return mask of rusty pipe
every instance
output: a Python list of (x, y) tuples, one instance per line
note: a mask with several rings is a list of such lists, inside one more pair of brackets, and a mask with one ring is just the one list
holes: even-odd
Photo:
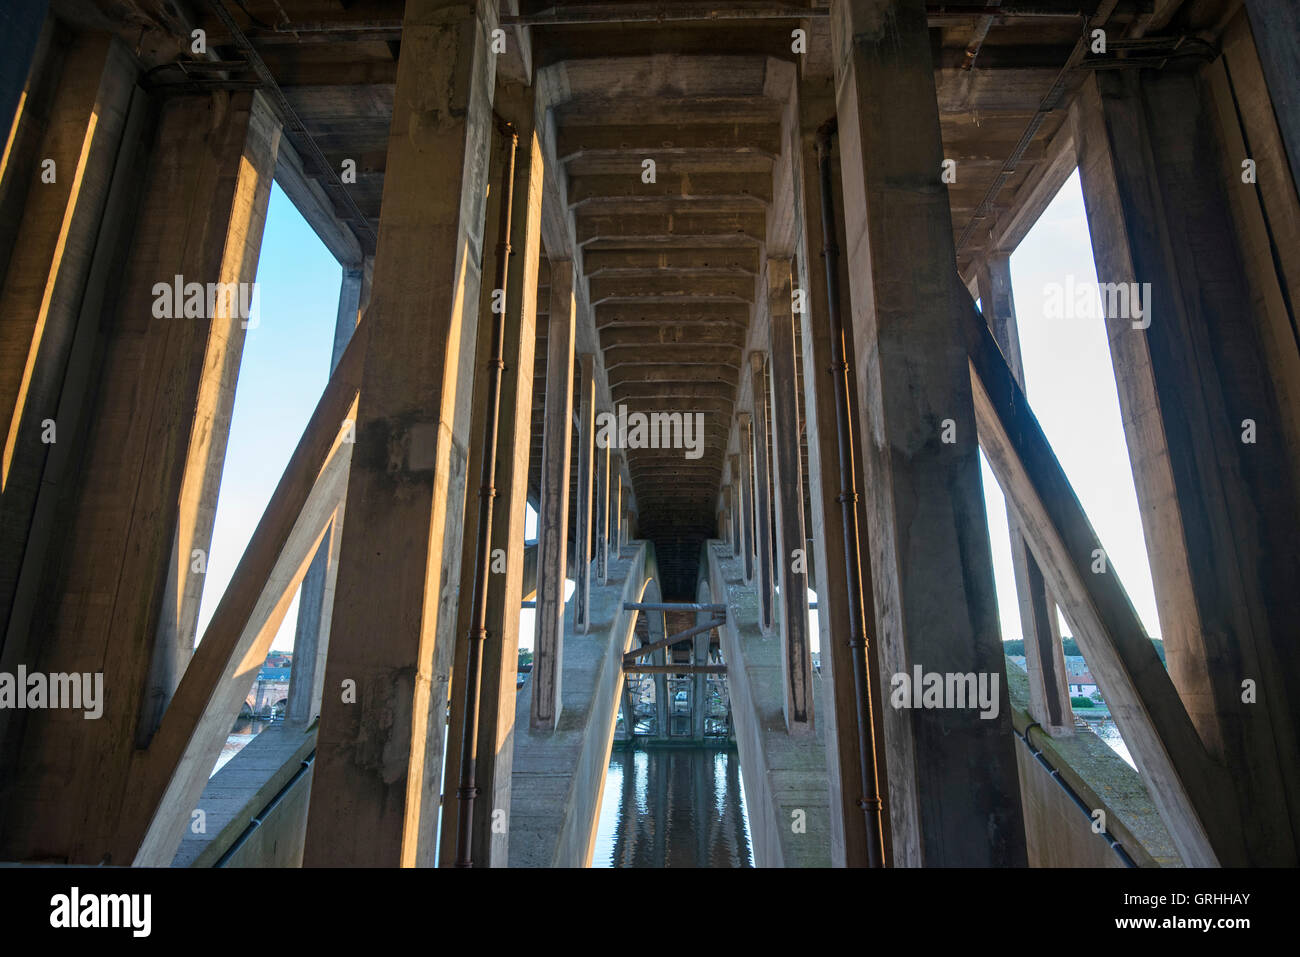
[(863, 612), (864, 588), (860, 556), (851, 413), (849, 402), (850, 370), (845, 353), (844, 331), (841, 315), (831, 158), (831, 141), (838, 126), (834, 117), (818, 128), (815, 143), (820, 181), (824, 257), (827, 285), (827, 312), (830, 332), (831, 358), (839, 464), (841, 510), (845, 560), (846, 586), (858, 740), (861, 796), (858, 803), (864, 814), (867, 834), (868, 867), (883, 867), (882, 805), (874, 733), (872, 694), (867, 665), (867, 639)]
[(484, 427), (479, 515), (477, 525), (475, 574), (472, 597), (473, 619), (469, 633), (466, 663), (465, 706), (461, 745), (460, 779), (457, 794), (458, 805), (456, 867), (473, 867), (474, 804), (479, 791), (476, 781), (477, 743), (482, 672), (482, 646), (489, 636), (487, 626), (488, 586), (491, 561), (490, 537), (492, 524), (499, 425), (506, 311), (505, 300), (511, 229), (515, 163), (519, 135), (511, 124), (503, 122), (500, 126), (506, 145), (506, 159), (503, 172), (495, 289), (501, 290), (501, 310), (493, 314), (490, 355), (485, 367), (488, 378), (487, 411)]

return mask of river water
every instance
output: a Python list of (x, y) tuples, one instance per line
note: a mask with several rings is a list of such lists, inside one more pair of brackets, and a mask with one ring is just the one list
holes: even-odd
[(700, 748), (626, 750), (617, 747), (611, 753), (592, 861), (592, 867), (753, 867), (751, 842), (737, 755), (734, 751)]

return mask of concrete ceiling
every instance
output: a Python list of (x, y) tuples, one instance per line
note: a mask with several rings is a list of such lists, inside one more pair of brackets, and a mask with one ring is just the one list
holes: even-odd
[[(638, 507), (640, 534), (656, 542), (665, 596), (693, 597), (700, 544), (714, 534), (716, 505), (737, 385), (748, 372), (744, 351), (772, 194), (783, 101), (773, 95), (768, 71), (774, 59), (795, 62), (803, 83), (827, 86), (830, 70), (828, 20), (812, 14), (826, 2), (790, 0), (779, 6), (809, 9), (809, 18), (546, 25), (524, 29), (534, 71), (563, 70), (567, 96), (555, 106), (554, 160), (563, 171), (572, 234), (578, 248), (610, 398), (631, 410), (705, 412), (707, 442), (704, 457), (687, 461), (680, 450), (629, 450), (626, 457)], [(972, 69), (962, 69), (987, 7), (983, 2), (935, 4), (931, 19), (932, 48), (945, 154), (957, 162), (957, 181), (948, 187), (961, 268), (980, 258), (993, 227), (1038, 173), (1065, 111), (1046, 112), (1013, 169), (1003, 170), (1057, 79), (1098, 0), (1006, 0), (1003, 13), (990, 22)], [(257, 50), (303, 126), (287, 137), (300, 151), (308, 138), (335, 170), (346, 157), (357, 161), (357, 180), (343, 200), (327, 174), (303, 164), (364, 250), (373, 246), (363, 227), (377, 231), (403, 9), (401, 0), (227, 0), (226, 8)], [(208, 30), (210, 59), (237, 60), (242, 55), (205, 1), (185, 5), (176, 0), (54, 0), (62, 15), (115, 27), (150, 68), (189, 57), (187, 38), (194, 25)], [(163, 67), (153, 80), (192, 89), (258, 80), (245, 66), (197, 78)], [(537, 347), (531, 489), (539, 483), (545, 338)], [(549, 0), (502, 1), (502, 12), (536, 17), (553, 8)], [(1120, 0), (1112, 20), (1126, 23), (1153, 5), (1148, 0)], [(801, 58), (790, 51), (791, 29), (809, 29), (809, 50)], [(646, 157), (656, 161), (656, 182), (647, 185), (640, 177)], [(621, 5), (567, 3), (578, 15)], [(500, 69), (519, 73), (527, 58), (502, 58)], [(539, 296), (539, 336), (545, 337), (546, 289)], [(735, 9), (733, 0), (715, 0), (709, 8)], [(1016, 9), (1032, 8), (1039, 16), (1015, 16)]]

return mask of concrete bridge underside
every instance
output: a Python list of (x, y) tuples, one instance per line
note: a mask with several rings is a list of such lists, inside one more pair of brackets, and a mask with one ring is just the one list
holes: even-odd
[[(586, 866), (615, 729), (637, 730), (629, 675), (654, 682), (657, 734), (671, 736), (670, 688), (689, 688), (689, 737), (703, 740), (710, 675), (723, 674), (759, 866), (1296, 865), (1300, 851), (1300, 658), (1292, 638), (1300, 604), (1300, 361), (1294, 305), (1300, 298), (1300, 15), (1267, 0), (741, 0), (553, 4), (548, 0), (52, 0), (22, 5), (0, 18), (0, 119), (11, 122), (0, 168), (0, 674), (102, 674), (102, 718), (63, 709), (0, 706), (0, 861), (123, 865)], [(1168, 666), (1162, 664), (1026, 397), (1009, 258), (1074, 171), (1078, 170)], [(202, 637), (196, 633), (248, 320), (233, 301), (186, 294), (255, 282), (272, 182), (278, 183), (343, 268), (328, 382), (260, 520)], [(299, 606), (285, 723), (211, 776), (214, 761), (296, 595)], [(1027, 669), (1007, 666), (1000, 631), (980, 470), (982, 450), (1005, 497)], [(1057, 610), (1087, 660), (1137, 768), (1074, 728)], [(993, 690), (985, 708), (899, 704), (897, 677), (931, 673)], [(517, 694), (521, 607), (534, 608), (533, 669)]]

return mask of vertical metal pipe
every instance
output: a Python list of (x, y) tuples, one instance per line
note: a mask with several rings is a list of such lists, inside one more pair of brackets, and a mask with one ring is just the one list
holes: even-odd
[(501, 380), (505, 365), (503, 355), (506, 313), (505, 294), (510, 243), (515, 162), (519, 134), (510, 123), (499, 123), (506, 147), (497, 252), (496, 289), (501, 290), (501, 310), (494, 313), (490, 355), (486, 365), (488, 384), (476, 544), (476, 563), (472, 603), (474, 618), (468, 635), (467, 674), (461, 748), (460, 782), (457, 792), (458, 807), (456, 867), (473, 867), (472, 847), (474, 804), (479, 789), (476, 784), (476, 765), (482, 668), (482, 644), (488, 638), (487, 621), (488, 588), (491, 560), (490, 538), (495, 495), (495, 475), (500, 414)]
[(851, 413), (849, 402), (850, 370), (845, 356), (844, 333), (840, 310), (836, 236), (831, 163), (831, 141), (838, 124), (833, 118), (818, 129), (815, 142), (820, 180), (824, 257), (827, 283), (827, 305), (832, 357), (830, 372), (833, 377), (839, 459), (840, 491), (848, 608), (858, 736), (861, 796), (858, 802), (866, 818), (868, 867), (883, 867), (882, 803), (880, 798), (872, 706), (872, 695), (867, 666), (867, 641), (863, 610), (863, 585), (859, 545)]

